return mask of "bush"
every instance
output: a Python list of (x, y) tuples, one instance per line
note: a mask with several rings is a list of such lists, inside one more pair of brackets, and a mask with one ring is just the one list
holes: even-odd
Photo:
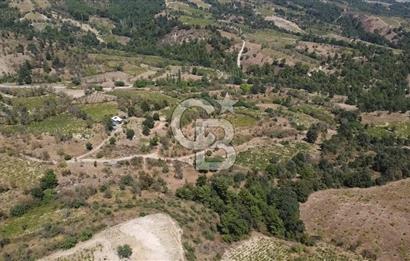
[(14, 217), (20, 217), (27, 213), (30, 209), (31, 207), (31, 205), (27, 203), (22, 203), (20, 204), (15, 205), (17, 206), (12, 207), (10, 211), (10, 215)]
[(81, 79), (78, 77), (73, 77), (72, 79), (72, 83), (77, 86), (81, 84)]
[(134, 130), (130, 129), (127, 129), (126, 134), (127, 139), (132, 140), (134, 138), (135, 134)]
[(86, 229), (82, 231), (79, 237), (79, 240), (83, 242), (84, 241), (86, 241), (92, 238), (93, 234), (93, 233), (90, 229)]
[(94, 86), (94, 90), (97, 91), (103, 91), (103, 86), (99, 85), (95, 85), (97, 86)]
[(89, 142), (87, 144), (86, 142), (86, 146), (85, 144), (87, 150), (91, 151), (93, 149), (93, 145)]
[(31, 192), (32, 197), (36, 199), (41, 199), (39, 200), (43, 199), (44, 195), (44, 191), (39, 187), (36, 187), (32, 189)]
[(135, 81), (133, 86), (137, 88), (143, 88), (151, 84), (153, 84), (152, 81), (141, 79), (143, 80), (139, 80)]
[(52, 189), (58, 186), (58, 181), (56, 176), (52, 170), (50, 170), (41, 178), (40, 182), (40, 186), (43, 191), (47, 189)]
[(143, 129), (142, 133), (144, 134), (142, 135), (149, 136), (150, 134), (150, 128), (146, 126), (144, 126)]
[(115, 81), (114, 84), (116, 87), (121, 87), (125, 86), (125, 85), (124, 81)]
[(63, 242), (62, 242), (60, 247), (63, 249), (69, 249), (74, 247), (78, 242), (77, 238), (74, 236), (69, 236), (65, 238)]
[(132, 254), (132, 250), (130, 246), (126, 244), (126, 245), (119, 246), (117, 249), (117, 253), (120, 258), (129, 258)]
[(130, 186), (134, 184), (134, 180), (132, 176), (129, 175), (121, 177), (120, 184), (124, 186)]

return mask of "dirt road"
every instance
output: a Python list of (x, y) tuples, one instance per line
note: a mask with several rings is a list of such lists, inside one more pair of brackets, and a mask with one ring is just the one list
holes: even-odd
[(241, 49), (238, 54), (237, 60), (237, 64), (238, 68), (241, 68), (241, 59), (243, 52), (245, 48), (246, 43), (244, 39), (243, 42)]

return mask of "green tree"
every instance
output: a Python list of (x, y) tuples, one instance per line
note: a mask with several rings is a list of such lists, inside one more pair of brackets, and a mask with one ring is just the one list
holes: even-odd
[(319, 136), (320, 130), (317, 125), (313, 124), (309, 129), (306, 135), (306, 141), (313, 144), (314, 143), (316, 142)]
[(18, 71), (17, 74), (17, 82), (19, 85), (26, 84), (31, 84), (32, 82), (32, 68), (29, 62), (27, 61), (22, 65), (20, 66)]

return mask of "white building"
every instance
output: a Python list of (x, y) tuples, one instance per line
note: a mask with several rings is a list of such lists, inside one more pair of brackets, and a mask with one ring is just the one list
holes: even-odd
[(115, 116), (111, 118), (112, 123), (114, 126), (119, 125), (121, 125), (123, 123), (123, 119), (122, 118), (118, 116)]

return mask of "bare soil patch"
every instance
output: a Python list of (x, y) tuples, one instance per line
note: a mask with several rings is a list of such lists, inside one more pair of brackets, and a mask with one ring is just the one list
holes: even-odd
[(410, 121), (410, 112), (404, 113), (391, 113), (384, 111), (379, 111), (375, 112), (367, 113), (362, 113), (361, 118), (362, 116), (362, 123), (365, 124), (380, 125), (384, 125), (394, 123), (406, 122)]
[(205, 30), (191, 29), (185, 30), (187, 29), (173, 29), (169, 34), (165, 35), (163, 39), (160, 41), (164, 44), (168, 44), (186, 42), (190, 42), (194, 40), (205, 40), (208, 36), (208, 32)]
[(341, 51), (345, 49), (345, 48), (338, 46), (327, 44), (322, 44), (318, 43), (301, 41), (296, 47), (296, 49), (302, 51), (306, 51), (310, 53), (315, 53), (321, 56), (326, 57), (333, 57), (337, 54), (339, 54), (340, 56)]
[(362, 15), (358, 17), (361, 22), (364, 29), (369, 32), (378, 34), (384, 37), (388, 40), (390, 41), (397, 40), (397, 34), (393, 31), (393, 27), (392, 27), (380, 18), (378, 17), (372, 16)]
[[(246, 69), (248, 67), (251, 65), (259, 65), (267, 63), (270, 64), (273, 62), (273, 59), (262, 52), (262, 46), (263, 45), (255, 43), (247, 42), (244, 50), (242, 54), (241, 63), (242, 67)], [(242, 43), (235, 45), (235, 49), (240, 50), (242, 46)]]
[(180, 260), (184, 260), (184, 253), (181, 240), (182, 230), (172, 218), (164, 214), (155, 214), (131, 220), (108, 229), (96, 235), (90, 240), (80, 244), (71, 250), (58, 252), (41, 260), (45, 261), (58, 260), (109, 260), (113, 261), (120, 260), (117, 254), (117, 247), (122, 245), (127, 244), (132, 248), (134, 254), (127, 260), (170, 260), (175, 261)]
[(293, 22), (277, 16), (272, 15), (272, 16), (265, 17), (265, 20), (270, 21), (271, 21), (278, 27), (284, 29), (288, 31), (300, 33), (304, 31), (297, 25), (297, 24)]

